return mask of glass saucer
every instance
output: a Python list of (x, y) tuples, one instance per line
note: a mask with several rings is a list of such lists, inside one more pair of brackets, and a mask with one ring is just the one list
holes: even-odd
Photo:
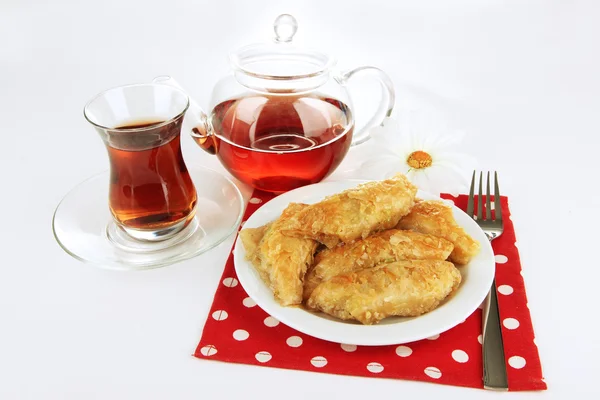
[(158, 242), (148, 242), (135, 240), (126, 235), (114, 222), (108, 206), (109, 171), (92, 176), (78, 185), (69, 192), (58, 205), (53, 218), (53, 229), (56, 240), (67, 253), (79, 260), (95, 264), (100, 267), (121, 270), (135, 270), (155, 268), (168, 265), (196, 256), (209, 250), (221, 243), (235, 230), (242, 218), (244, 207), (243, 197), (235, 184), (220, 173), (203, 167), (189, 167), (189, 172), (197, 191), (196, 215), (187, 227), (172, 238)]

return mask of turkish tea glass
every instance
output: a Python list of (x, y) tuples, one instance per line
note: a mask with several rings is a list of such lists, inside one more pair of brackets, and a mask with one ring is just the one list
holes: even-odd
[(107, 149), (110, 162), (109, 208), (116, 225), (130, 237), (142, 241), (161, 241), (171, 238), (185, 228), (193, 218), (196, 210), (197, 194), (182, 155), (180, 140), (182, 123), (189, 104), (188, 96), (177, 88), (154, 83), (147, 83), (117, 87), (100, 93), (85, 106), (84, 115), (100, 135)]

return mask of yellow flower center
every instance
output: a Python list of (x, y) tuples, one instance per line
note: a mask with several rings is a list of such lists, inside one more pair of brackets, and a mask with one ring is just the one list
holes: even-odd
[(432, 165), (432, 157), (428, 153), (418, 150), (413, 152), (408, 156), (407, 160), (407, 164), (412, 168), (417, 169), (421, 169), (429, 167)]

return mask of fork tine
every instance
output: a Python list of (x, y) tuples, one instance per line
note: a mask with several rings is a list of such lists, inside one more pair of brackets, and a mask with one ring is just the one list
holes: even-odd
[(482, 182), (482, 178), (483, 174), (484, 173), (480, 172), (479, 181), (479, 188), (477, 206), (477, 221), (481, 221), (483, 217), (483, 210), (482, 193), (482, 189), (483, 187)]
[(496, 171), (494, 176), (495, 184), (494, 196), (495, 208), (495, 218), (496, 220), (501, 222), (502, 220), (502, 211), (500, 198), (500, 194), (498, 180), (497, 172)]
[(490, 172), (488, 171), (487, 175), (486, 196), (486, 220), (491, 221), (492, 219), (491, 206), (490, 185)]
[(473, 218), (473, 210), (475, 207), (475, 171), (473, 171), (473, 176), (471, 179), (471, 189), (469, 189), (469, 200), (467, 203), (467, 215), (472, 218)]
[(476, 171), (473, 171), (473, 173), (471, 183), (469, 197), (468, 196), (467, 214), (471, 217), (473, 217), (474, 205), (474, 197), (475, 179)]

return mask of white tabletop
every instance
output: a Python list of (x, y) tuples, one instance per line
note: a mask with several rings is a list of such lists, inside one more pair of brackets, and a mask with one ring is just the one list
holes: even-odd
[[(298, 41), (334, 52), (343, 68), (372, 63), (387, 71), (395, 82), (399, 104), (424, 101), (444, 111), (456, 125), (470, 134), (464, 151), (477, 156), (482, 168), (499, 170), (503, 192), (510, 196), (532, 316), (549, 392), (507, 394), (512, 398), (582, 398), (598, 392), (600, 345), (595, 317), (600, 265), (592, 251), (597, 245), (593, 227), (600, 225), (600, 202), (598, 154), (600, 127), (600, 58), (598, 50), (600, 2), (503, 1), (499, 0), (422, 1), (242, 1), (134, 0), (73, 1), (2, 0), (0, 7), (1, 206), (4, 220), (0, 240), (0, 398), (89, 399), (94, 398), (153, 399), (232, 398), (289, 399), (361, 397), (478, 399), (497, 395), (477, 390), (397, 380), (356, 378), (204, 361), (192, 358), (233, 238), (200, 257), (168, 267), (144, 272), (119, 273), (91, 267), (72, 259), (55, 243), (51, 229), (52, 212), (64, 194), (78, 182), (109, 166), (101, 141), (82, 116), (82, 106), (92, 96), (107, 87), (149, 80), (158, 74), (173, 74), (201, 104), (206, 106), (213, 84), (228, 71), (226, 52), (240, 45), (270, 38), (273, 18), (283, 12), (293, 13), (299, 21)], [(188, 136), (182, 142), (187, 163), (221, 168), (216, 159), (196, 148)], [(355, 147), (344, 164), (349, 165), (361, 158), (361, 147)]]

